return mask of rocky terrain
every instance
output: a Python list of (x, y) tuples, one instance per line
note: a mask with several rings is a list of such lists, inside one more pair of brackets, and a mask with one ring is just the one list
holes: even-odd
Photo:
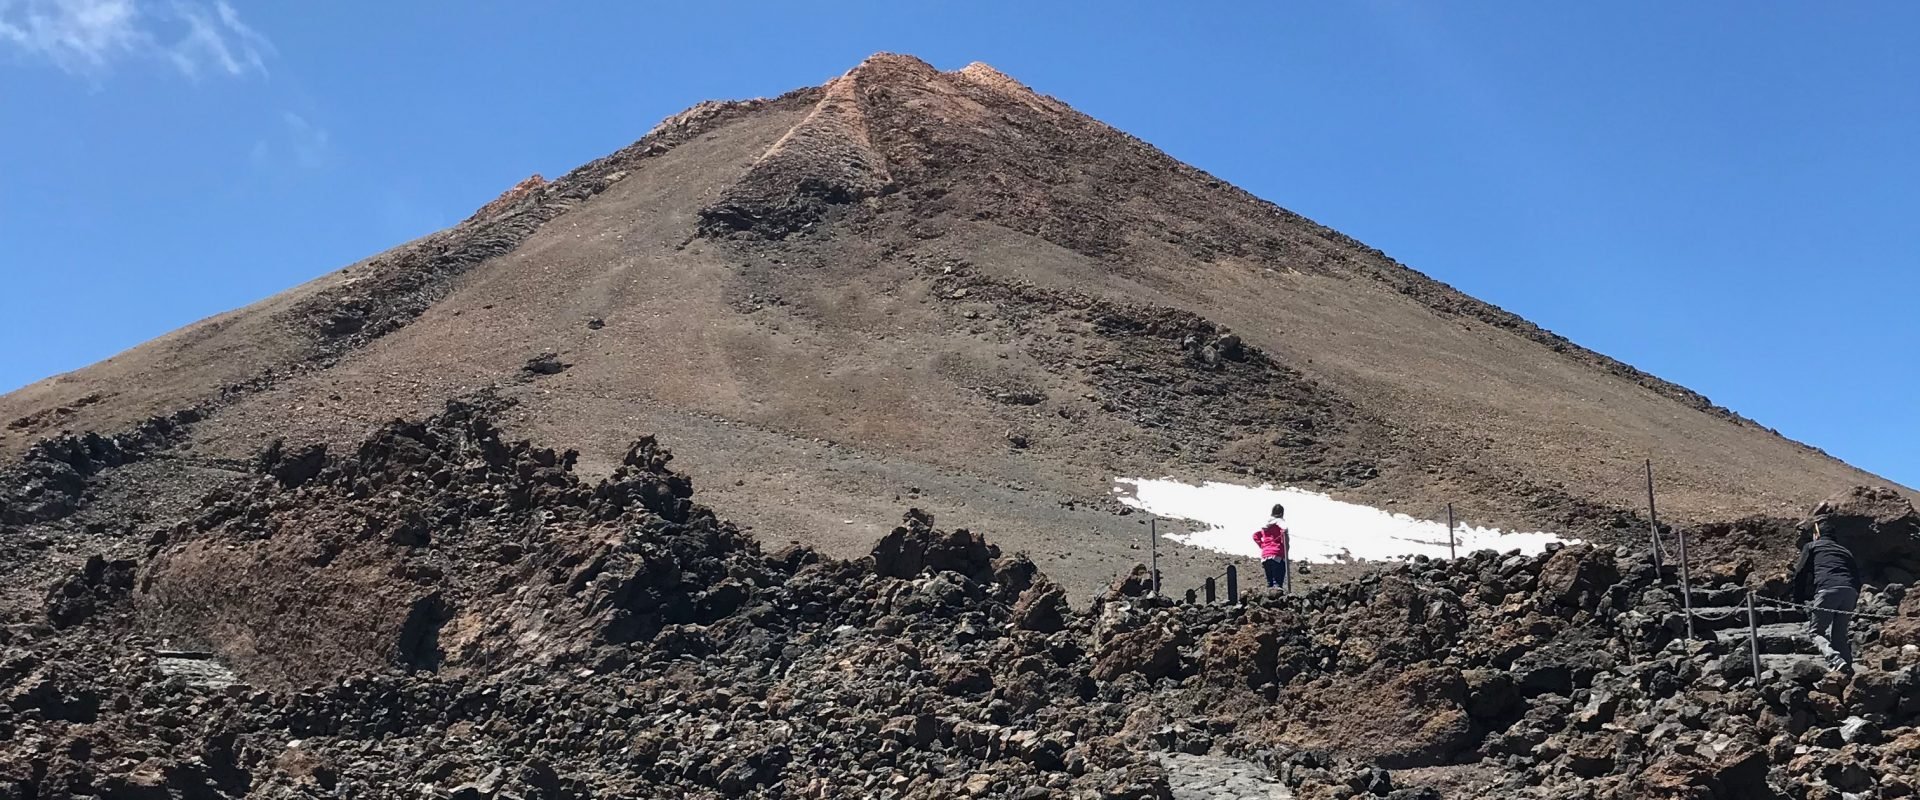
[[(693, 500), (692, 482), (653, 438), (638, 439), (607, 478), (583, 479), (573, 453), (505, 439), (495, 422), (504, 401), (482, 395), (422, 421), (388, 423), (352, 449), (278, 443), (261, 451), (240, 479), (205, 493), (173, 523), (51, 533), (38, 547), (99, 550), (27, 603), (9, 604), (0, 649), (0, 798), (436, 797), (447, 798), (722, 797), (1030, 798), (1367, 797), (1907, 797), (1920, 755), (1920, 601), (1878, 574), (1861, 610), (1914, 617), (1861, 625), (1861, 669), (1847, 677), (1766, 644), (1765, 674), (1753, 681), (1742, 629), (1709, 622), (1689, 641), (1673, 574), (1632, 548), (1561, 547), (1537, 557), (1484, 551), (1449, 562), (1417, 561), (1291, 597), (1251, 593), (1243, 604), (1185, 605), (1152, 598), (1140, 567), (1081, 607), (1026, 556), (913, 509), (861, 559), (838, 559), (801, 545), (765, 546)], [(1822, 528), (1895, 561), (1919, 554), (1920, 518), (1900, 498), (1863, 491), (1823, 508)], [(1743, 563), (1697, 570), (1699, 611), (1777, 580), (1777, 574)], [(9, 581), (35, 574), (12, 561)]]

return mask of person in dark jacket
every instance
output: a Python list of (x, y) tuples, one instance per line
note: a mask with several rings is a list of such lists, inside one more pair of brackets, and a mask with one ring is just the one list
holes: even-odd
[(1849, 620), (1856, 606), (1862, 584), (1858, 567), (1851, 551), (1833, 539), (1823, 536), (1816, 520), (1812, 540), (1803, 546), (1794, 568), (1793, 580), (1796, 597), (1810, 603), (1809, 624), (1815, 642), (1836, 669), (1850, 669), (1853, 660), (1849, 632)]

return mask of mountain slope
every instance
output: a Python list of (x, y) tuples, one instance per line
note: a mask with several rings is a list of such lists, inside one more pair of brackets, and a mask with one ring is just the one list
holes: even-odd
[[(1473, 523), (1562, 527), (1601, 537), (1635, 530), (1643, 459), (1655, 461), (1664, 520), (1699, 522), (1761, 513), (1794, 517), (1836, 489), (1882, 481), (1716, 407), (1699, 395), (1589, 351), (1395, 263), (1377, 251), (1227, 185), (981, 65), (944, 73), (908, 56), (879, 55), (827, 84), (770, 100), (704, 104), (668, 120), (634, 145), (549, 183), (524, 183), (465, 222), (252, 306), (199, 323), (98, 364), (0, 397), (0, 456), (63, 430), (125, 431), (148, 417), (195, 410), (179, 434), (147, 449), (198, 469), (230, 470), (275, 438), (344, 444), (391, 417), (419, 415), (486, 388), (514, 404), (503, 416), (513, 435), (579, 447), (583, 469), (609, 471), (638, 433), (658, 433), (715, 506), (774, 542), (802, 539), (846, 555), (861, 552), (911, 502), (1033, 553), (1051, 574), (1083, 589), (1138, 560), (1139, 519), (1117, 516), (1107, 493), (1116, 475), (1286, 481), (1429, 517), (1450, 501)], [(1169, 567), (1178, 580), (1214, 571), (1218, 558), (1182, 551)]]

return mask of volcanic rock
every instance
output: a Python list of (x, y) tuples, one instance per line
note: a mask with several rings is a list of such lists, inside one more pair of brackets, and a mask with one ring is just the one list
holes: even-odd
[(933, 530), (933, 516), (918, 509), (910, 509), (903, 518), (903, 524), (895, 528), (875, 546), (871, 555), (876, 573), (886, 577), (911, 578), (925, 571), (944, 571), (957, 572), (983, 584), (993, 581), (994, 561), (1000, 554), (998, 547), (988, 544), (983, 538), (964, 529), (942, 532)]
[(47, 602), (47, 618), (57, 628), (79, 623), (129, 595), (134, 587), (135, 562), (128, 559), (107, 560), (98, 554), (89, 557), (78, 573), (56, 584), (50, 593)]
[(1905, 496), (1887, 487), (1855, 487), (1822, 501), (1813, 511), (1812, 520), (1824, 535), (1831, 536), (1851, 550), (1860, 566), (1873, 577), (1885, 579), (1891, 570), (1897, 570), (1893, 574), (1910, 580), (1920, 573), (1920, 515)]
[(1065, 590), (1046, 580), (1033, 585), (1022, 592), (1012, 612), (1013, 623), (1020, 629), (1047, 633), (1057, 632), (1066, 628), (1069, 611)]
[(1104, 645), (1096, 656), (1091, 675), (1097, 680), (1112, 681), (1130, 673), (1136, 673), (1149, 680), (1165, 677), (1173, 673), (1179, 666), (1179, 647), (1177, 635), (1171, 630), (1157, 626), (1143, 628), (1115, 636)]

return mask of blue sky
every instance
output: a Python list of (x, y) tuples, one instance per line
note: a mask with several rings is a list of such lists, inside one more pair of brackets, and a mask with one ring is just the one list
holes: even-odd
[(252, 301), (458, 219), (531, 172), (555, 175), (634, 140), (661, 118), (703, 99), (762, 96), (824, 81), (877, 50), (912, 52), (947, 70), (979, 59), (1261, 196), (1351, 234), (1414, 267), (1601, 351), (1698, 390), (1787, 434), (1909, 485), (1920, 484), (1920, 338), (1916, 187), (1920, 187), (1920, 5), (1909, 3), (1792, 4), (1698, 3), (960, 3), (260, 3), (208, 0), (0, 0), (0, 391), (92, 362), (191, 321)]

